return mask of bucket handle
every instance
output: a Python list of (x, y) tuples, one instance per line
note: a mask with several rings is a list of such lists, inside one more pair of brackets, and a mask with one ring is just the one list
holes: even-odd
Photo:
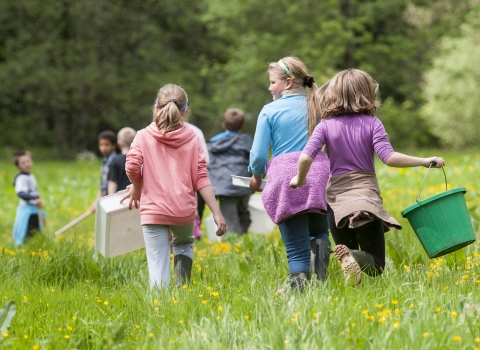
[[(436, 162), (431, 162), (429, 166), (426, 174), (425, 175), (424, 179), (423, 179), (420, 191), (416, 198), (416, 199), (417, 204), (420, 200), (420, 198), (423, 188), (426, 177), (428, 174), (428, 173), (432, 166), (436, 166)], [(444, 169), (444, 167), (441, 167), (441, 168), (443, 171), (445, 182), (445, 191), (447, 191), (447, 180), (446, 175)]]

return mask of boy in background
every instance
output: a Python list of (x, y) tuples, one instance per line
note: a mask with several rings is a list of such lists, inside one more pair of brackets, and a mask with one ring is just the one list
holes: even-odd
[(120, 130), (117, 135), (117, 144), (121, 152), (121, 153), (116, 155), (112, 160), (109, 167), (108, 176), (108, 194), (112, 194), (126, 189), (127, 186), (131, 184), (131, 183), (125, 171), (126, 157), (130, 149), (130, 147), (136, 134), (135, 130), (129, 127), (125, 127)]
[(98, 199), (108, 194), (108, 177), (109, 167), (111, 162), (116, 155), (115, 151), (116, 147), (117, 137), (113, 131), (108, 130), (101, 132), (98, 136), (98, 146), (101, 153), (103, 157), (102, 161), (101, 174), (100, 188), (96, 198), (90, 209), (92, 213), (96, 211), (96, 206)]
[(31, 172), (33, 165), (33, 161), (30, 152), (23, 150), (15, 153), (13, 157), (13, 161), (19, 172), (16, 176), (14, 182), (15, 191), (19, 199), (19, 203), (13, 229), (13, 236), (16, 246), (23, 244), (27, 240), (34, 236), (34, 231), (41, 232), (42, 228), (39, 221), (39, 212), (43, 216), (41, 210), (43, 203), (39, 195), (37, 183), (35, 176)]
[(212, 137), (207, 145), (210, 157), (209, 176), (211, 182), (214, 189), (215, 195), (220, 201), (220, 210), (226, 221), (228, 231), (240, 234), (246, 233), (251, 222), (248, 208), (248, 204), (252, 191), (248, 188), (237, 187), (232, 185), (231, 175), (251, 177), (251, 175), (248, 171), (249, 156), (253, 141), (249, 135), (243, 133), (244, 125), (244, 114), (243, 110), (236, 108), (228, 108), (225, 113), (222, 124), (224, 132)]

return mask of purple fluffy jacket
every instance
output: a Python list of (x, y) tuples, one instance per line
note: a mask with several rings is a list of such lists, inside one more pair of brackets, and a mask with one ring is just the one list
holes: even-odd
[(298, 214), (305, 213), (315, 213), (326, 214), (326, 187), (329, 177), (330, 170), (328, 158), (323, 152), (319, 152), (313, 162), (307, 177), (307, 182), (305, 185), (295, 189), (289, 187), (290, 181), (297, 173), (297, 163), (301, 152), (294, 152), (280, 155), (273, 158), (267, 163), (267, 174), (268, 180), (262, 195), (262, 200), (265, 208), (272, 221), (279, 224), (291, 217)]

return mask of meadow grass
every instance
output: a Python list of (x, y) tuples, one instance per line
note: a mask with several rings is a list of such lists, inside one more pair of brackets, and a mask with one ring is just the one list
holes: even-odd
[[(393, 230), (386, 234), (388, 260), (384, 274), (376, 279), (364, 276), (361, 285), (354, 287), (345, 285), (339, 264), (332, 256), (327, 284), (311, 284), (303, 294), (293, 292), (277, 293), (288, 273), (285, 249), (278, 229), (268, 236), (250, 234), (240, 237), (230, 234), (223, 242), (196, 241), (194, 266), (191, 283), (180, 288), (149, 291), (145, 251), (141, 250), (107, 260), (93, 249), (94, 217), (90, 217), (59, 238), (53, 238), (53, 232), (88, 209), (97, 191), (99, 163), (37, 162), (34, 168), (47, 213), (48, 226), (44, 235), (38, 236), (19, 248), (14, 248), (11, 232), (18, 200), (11, 185), (17, 169), (7, 162), (0, 162), (0, 187), (4, 190), (0, 210), (0, 307), (11, 299), (17, 304), (17, 313), (9, 330), (0, 337), (0, 349), (92, 349), (105, 348), (180, 349), (217, 348), (240, 349), (283, 349), (306, 348), (345, 349), (469, 349), (480, 348), (480, 269), (479, 241), (460, 251), (446, 257), (430, 260), (406, 220), (399, 213), (414, 202), (426, 169), (393, 169), (377, 163), (377, 172), (386, 208), (404, 226), (402, 231)], [(466, 198), (478, 240), (480, 213), (479, 189), (480, 153), (459, 154), (452, 152), (445, 156), (449, 188), (464, 186), (468, 190)], [(422, 198), (444, 191), (443, 173), (433, 169), (427, 179)]]

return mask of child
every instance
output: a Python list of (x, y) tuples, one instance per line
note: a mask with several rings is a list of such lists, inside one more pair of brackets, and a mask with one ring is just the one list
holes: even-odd
[(190, 128), (184, 126), (182, 119), (188, 108), (188, 99), (185, 91), (177, 85), (167, 84), (159, 90), (153, 109), (153, 122), (146, 128), (138, 132), (127, 155), (126, 172), (133, 185), (128, 186), (129, 192), (121, 201), (129, 198), (129, 208), (134, 203), (137, 208), (140, 201), (141, 222), (144, 234), (151, 287), (168, 287), (170, 282), (170, 253), (169, 232), (171, 232), (174, 257), (174, 265), (176, 284), (180, 286), (190, 279), (193, 259), (193, 234), (196, 206), (196, 191), (198, 190), (211, 210), (218, 228), (217, 235), (224, 235), (226, 225), (215, 199), (212, 187), (208, 178), (204, 152), (197, 136)]
[[(42, 231), (42, 226), (39, 220), (39, 212), (42, 208), (43, 204), (38, 192), (38, 188), (35, 176), (31, 172), (33, 164), (30, 152), (26, 151), (17, 151), (13, 157), (13, 162), (20, 172), (16, 176), (14, 182), (15, 192), (20, 199), (14, 224), (13, 233), (13, 238), (16, 246), (20, 245), (33, 236), (34, 230)], [(45, 215), (42, 211), (41, 216)]]
[(101, 171), (100, 188), (96, 198), (94, 202), (90, 208), (91, 212), (95, 212), (98, 199), (108, 194), (108, 173), (110, 164), (116, 154), (115, 152), (117, 139), (116, 134), (112, 131), (109, 130), (101, 132), (98, 136), (98, 145), (100, 152), (103, 155)]
[(331, 171), (327, 189), (328, 219), (331, 232), (336, 245), (334, 252), (336, 258), (340, 260), (346, 279), (355, 284), (360, 283), (362, 271), (371, 276), (377, 276), (382, 273), (385, 265), (385, 253), (384, 232), (391, 227), (401, 229), (401, 225), (382, 208), (383, 201), (375, 174), (374, 161), (374, 151), (387, 166), (400, 167), (428, 166), (433, 162), (438, 169), (446, 164), (440, 157), (418, 158), (395, 152), (389, 142), (382, 123), (374, 115), (380, 104), (377, 98), (378, 85), (368, 73), (355, 69), (348, 69), (339, 73), (321, 87), (315, 95), (316, 113), (321, 119), (298, 161), (298, 174), (291, 179), (291, 187), (295, 188), (306, 184), (306, 177), (313, 159), (324, 145), (326, 145), (330, 163)]
[[(258, 118), (254, 140), (251, 152), (249, 169), (253, 175), (250, 184), (252, 190), (259, 191), (263, 175), (267, 173), (268, 181), (263, 192), (262, 199), (267, 212), (274, 222), (278, 224), (287, 252), (290, 286), (303, 290), (306, 280), (310, 280), (311, 272), (316, 274), (318, 280), (322, 281), (326, 280), (326, 271), (329, 264), (330, 246), (326, 214), (325, 191), (329, 170), (328, 161), (325, 154), (319, 153), (313, 165), (320, 175), (309, 179), (309, 184), (300, 191), (289, 189), (290, 178), (295, 174), (295, 165), (301, 152), (307, 143), (310, 129), (312, 132), (316, 124), (315, 115), (311, 113), (314, 92), (317, 88), (313, 77), (309, 75), (306, 67), (302, 61), (294, 57), (286, 57), (269, 65), (270, 90), (273, 96), (273, 102), (264, 106)], [(272, 158), (266, 167), (270, 144), (272, 148)], [(310, 88), (308, 95), (306, 87)]]
[(125, 127), (120, 130), (117, 135), (117, 144), (121, 151), (121, 153), (117, 155), (111, 160), (108, 173), (108, 194), (112, 194), (126, 189), (127, 186), (131, 184), (125, 171), (126, 156), (129, 150), (134, 138), (136, 134), (135, 130), (129, 127)]
[(246, 233), (251, 222), (248, 207), (248, 202), (252, 192), (250, 189), (238, 187), (232, 185), (231, 175), (247, 176), (251, 176), (248, 170), (249, 158), (250, 150), (252, 146), (253, 140), (249, 135), (243, 133), (244, 125), (244, 113), (241, 109), (233, 108), (229, 108), (225, 113), (223, 118), (222, 127), (225, 132), (219, 134), (210, 139), (207, 145), (210, 155), (211, 163), (209, 167), (209, 178), (212, 183), (215, 195), (220, 201), (220, 209), (226, 221), (228, 231), (240, 234)]

